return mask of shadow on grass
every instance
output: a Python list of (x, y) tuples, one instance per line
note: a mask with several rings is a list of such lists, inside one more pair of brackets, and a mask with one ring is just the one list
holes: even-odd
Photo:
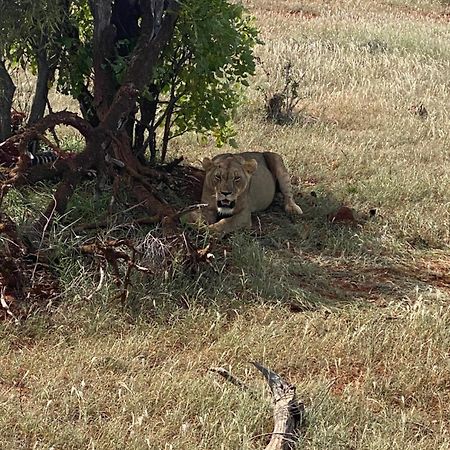
[(328, 217), (342, 205), (331, 193), (321, 193), (314, 202), (314, 206), (308, 201), (300, 203), (305, 213), (301, 221), (293, 222), (283, 213), (281, 207), (275, 204), (271, 211), (265, 212), (259, 216), (258, 226), (261, 231), (258, 239), (266, 252), (277, 252), (281, 261), (285, 261), (285, 282), (288, 282), (290, 291), (300, 291), (307, 299), (313, 297), (315, 305), (334, 306), (349, 302), (368, 302), (383, 306), (391, 301), (400, 301), (411, 297), (415, 298), (419, 292), (434, 290), (450, 293), (450, 264), (445, 252), (411, 256), (408, 252), (404, 252), (404, 244), (394, 246), (392, 240), (386, 238), (384, 232), (385, 222), (382, 217), (370, 216), (367, 211), (355, 211), (355, 216), (360, 220), (349, 223), (332, 223)]
[(310, 311), (322, 308), (330, 310), (349, 304), (384, 306), (391, 302), (401, 302), (416, 298), (424, 292), (437, 289), (448, 293), (448, 268), (443, 257), (441, 263), (436, 263), (432, 273), (426, 268), (430, 260), (405, 257), (398, 248), (385, 241), (381, 232), (384, 225), (381, 217), (351, 225), (330, 223), (327, 215), (341, 205), (332, 195), (320, 195), (315, 202), (315, 206), (310, 205), (306, 199), (301, 205), (305, 212), (303, 219), (290, 219), (277, 202), (268, 210), (253, 217), (253, 229), (249, 232), (238, 232), (213, 245), (214, 261), (212, 265), (200, 268), (199, 272), (188, 274), (184, 270), (175, 271), (166, 281), (156, 280), (144, 282), (142, 286), (148, 293), (144, 295), (131, 295), (127, 311), (136, 319), (148, 315), (154, 318), (173, 314), (177, 308), (183, 310), (193, 305), (216, 309), (221, 313), (240, 311), (258, 303), (285, 308), (292, 312)]
[[(252, 231), (235, 233), (219, 242), (212, 242), (206, 238), (198, 238), (197, 244), (201, 246), (212, 243), (210, 251), (214, 256), (210, 264), (205, 264), (190, 272), (181, 262), (175, 259), (166, 267), (156, 267), (155, 275), (133, 274), (127, 305), (120, 304), (112, 273), (107, 271), (105, 288), (90, 296), (99, 279), (99, 265), (80, 256), (75, 247), (88, 236), (63, 239), (55, 233), (53, 247), (55, 255), (53, 262), (59, 275), (64, 294), (60, 300), (79, 298), (80, 305), (90, 303), (95, 308), (98, 301), (107, 308), (115, 306), (132, 320), (168, 320), (193, 306), (216, 309), (220, 312), (238, 311), (261, 303), (286, 308), (293, 312), (301, 312), (320, 308), (333, 309), (349, 303), (382, 305), (417, 295), (418, 290), (440, 289), (447, 292), (449, 267), (438, 261), (428, 270), (430, 261), (415, 259), (414, 265), (382, 239), (383, 219), (377, 217), (370, 221), (347, 224), (330, 223), (328, 215), (342, 205), (332, 194), (322, 192), (316, 197), (305, 197), (299, 202), (305, 213), (302, 218), (290, 218), (284, 212), (278, 198), (270, 209), (254, 216)], [(105, 207), (107, 196), (98, 202), (86, 202), (86, 193), (82, 190), (73, 197), (73, 208), (65, 218), (69, 224), (81, 219), (95, 220), (98, 205)], [(103, 238), (126, 238), (140, 239), (148, 233), (158, 236), (158, 230), (150, 227), (128, 229), (117, 227), (103, 232)], [(128, 220), (122, 215), (117, 221), (122, 224)], [(73, 211), (77, 211), (77, 217), (73, 217)]]

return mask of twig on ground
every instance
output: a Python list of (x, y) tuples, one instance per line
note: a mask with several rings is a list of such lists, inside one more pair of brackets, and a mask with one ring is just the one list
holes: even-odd
[(100, 266), (99, 270), (100, 274), (100, 278), (97, 286), (91, 294), (90, 294), (85, 298), (88, 300), (92, 299), (95, 294), (100, 291), (103, 286), (105, 276), (105, 272), (102, 266)]
[(217, 373), (223, 377), (234, 385), (246, 391), (250, 391), (251, 393), (251, 389), (243, 382), (238, 378), (225, 369), (221, 367), (215, 367), (208, 369), (211, 372)]
[(11, 310), (5, 298), (6, 287), (2, 287), (0, 291), (0, 304), (4, 310), (5, 310), (7, 315), (8, 315), (13, 319), (15, 323), (19, 323), (19, 320), (14, 314)]

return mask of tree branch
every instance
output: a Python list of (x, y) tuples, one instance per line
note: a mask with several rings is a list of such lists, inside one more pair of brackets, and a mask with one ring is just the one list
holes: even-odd
[(48, 43), (47, 37), (42, 36), (41, 41), (36, 50), (37, 62), (37, 77), (34, 95), (30, 114), (28, 122), (28, 125), (31, 125), (44, 116), (46, 106), (48, 97), (49, 85), (49, 80), (52, 74), (52, 71), (48, 59), (47, 51), (46, 47)]

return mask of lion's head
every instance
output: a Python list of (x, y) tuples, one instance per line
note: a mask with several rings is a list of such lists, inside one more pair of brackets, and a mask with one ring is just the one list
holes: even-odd
[(239, 198), (247, 190), (252, 175), (257, 168), (257, 161), (254, 159), (247, 160), (240, 156), (234, 156), (230, 154), (223, 157), (212, 160), (208, 158), (204, 158), (202, 165), (206, 172), (205, 181), (207, 187), (211, 189), (215, 194), (216, 205), (217, 211), (220, 216), (225, 217), (233, 215)]

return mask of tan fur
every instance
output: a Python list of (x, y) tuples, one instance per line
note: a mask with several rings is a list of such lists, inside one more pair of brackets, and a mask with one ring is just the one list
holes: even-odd
[(221, 154), (212, 159), (206, 158), (202, 161), (206, 173), (202, 195), (202, 203), (207, 203), (208, 207), (202, 212), (202, 217), (209, 225), (212, 230), (224, 234), (243, 228), (251, 228), (251, 213), (266, 209), (273, 201), (277, 182), (284, 199), (285, 211), (289, 213), (302, 214), (302, 209), (294, 202), (289, 176), (280, 155), (268, 152), (261, 153), (255, 152), (248, 152), (237, 154)]

